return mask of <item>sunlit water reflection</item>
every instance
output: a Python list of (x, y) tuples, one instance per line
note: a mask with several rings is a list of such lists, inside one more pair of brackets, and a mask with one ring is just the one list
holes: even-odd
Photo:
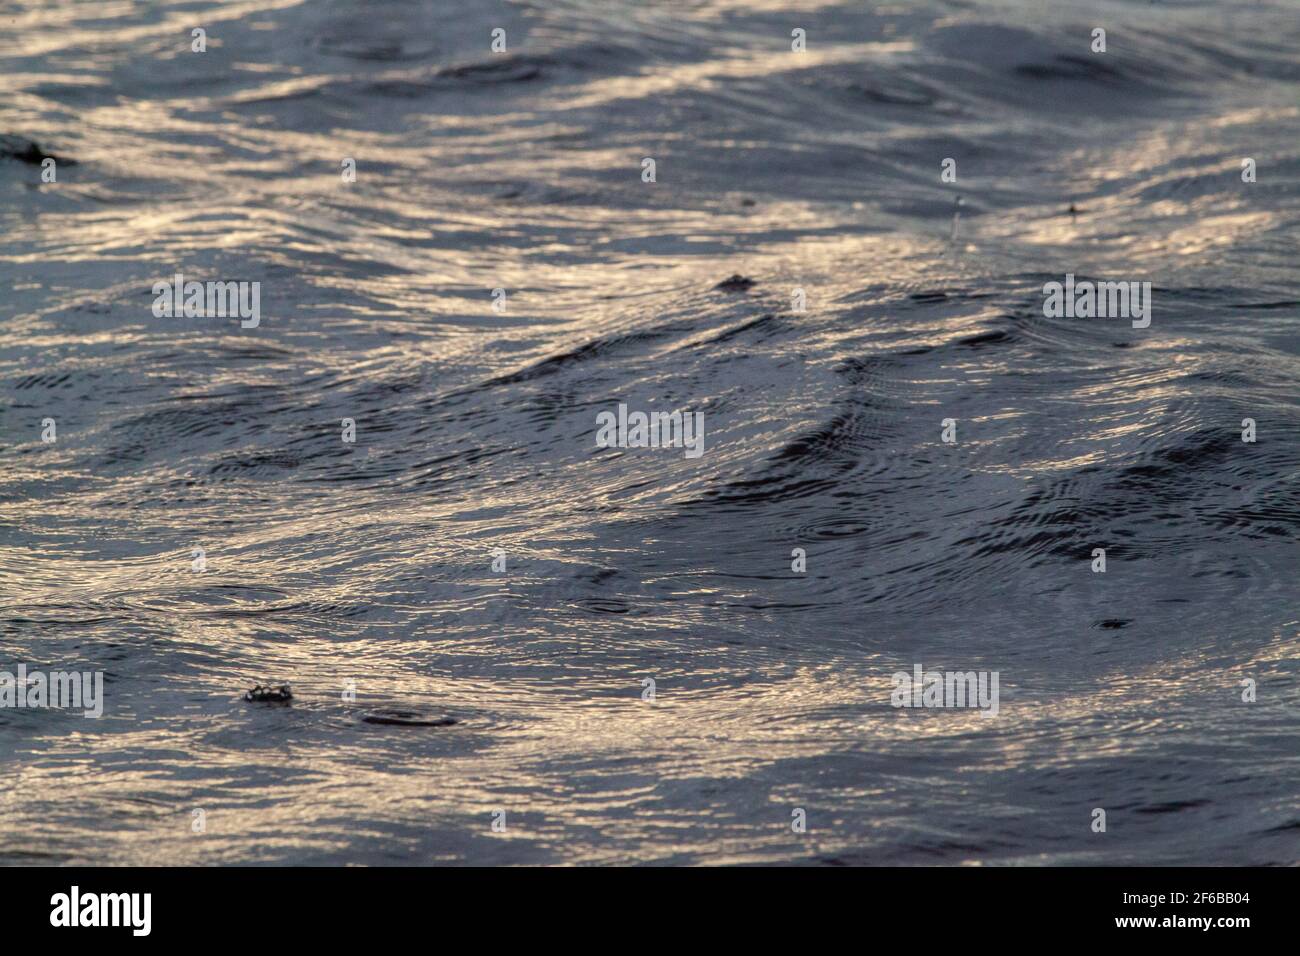
[[(1294, 863), (1297, 857), (1297, 367), (1300, 41), (1293, 3), (1109, 3), (1087, 18), (1069, 3), (757, 4), (314, 2), (52, 4), (0, 3), (0, 130), (62, 158), (55, 184), (19, 155), (0, 160), (0, 665), (105, 670), (106, 716), (96, 721), (54, 711), (0, 710), (0, 860), (12, 863)], [(925, 667), (1000, 671), (1000, 716), (891, 708), (891, 674)], [(706, 453), (594, 447), (595, 414), (618, 405), (704, 412)], [(1044, 318), (1041, 288), (1066, 273), (1154, 284), (1153, 321)], [(175, 275), (261, 282), (261, 320), (153, 317), (151, 286)], [(456, 717), (454, 727), (366, 724), (364, 715), (393, 709)], [(292, 706), (249, 705), (239, 695), (263, 680), (292, 682)], [(1094, 18), (1109, 29), (1105, 56), (1088, 52)], [(746, 291), (714, 288), (737, 272), (757, 282)], [(940, 183), (942, 158), (958, 158), (958, 183)], [(1107, 574), (1090, 572), (1092, 548), (1108, 548)], [(494, 27), (506, 29), (509, 53), (488, 52)], [(1106, 835), (1089, 830), (1094, 807), (1109, 811)], [(189, 51), (194, 26), (208, 30), (207, 52)], [(791, 573), (791, 549), (806, 549), (807, 574)], [(1258, 182), (1241, 182), (1241, 158), (1257, 160)], [(794, 27), (807, 30), (807, 53), (789, 51)], [(807, 810), (808, 833), (791, 832), (792, 809)], [(958, 443), (939, 441), (947, 417), (958, 420)]]

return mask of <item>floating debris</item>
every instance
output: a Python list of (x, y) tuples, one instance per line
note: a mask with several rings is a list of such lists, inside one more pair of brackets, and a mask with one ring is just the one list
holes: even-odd
[(715, 287), (715, 289), (726, 291), (743, 291), (747, 290), (756, 284), (754, 279), (736, 274), (733, 275), (719, 283)]
[(365, 723), (384, 725), (407, 726), (429, 726), (433, 727), (454, 725), (458, 723), (456, 719), (448, 716), (438, 717), (430, 717), (416, 712), (395, 710), (376, 711), (366, 715), (362, 719)]
[(291, 701), (293, 697), (289, 685), (284, 684), (277, 687), (270, 685), (257, 685), (245, 693), (244, 700), (251, 702), (267, 702), (278, 703)]
[(65, 165), (76, 165), (73, 161), (44, 151), (36, 142), (13, 134), (0, 134), (0, 158), (9, 158), (33, 165), (41, 165), (45, 159), (54, 159), (57, 163)]

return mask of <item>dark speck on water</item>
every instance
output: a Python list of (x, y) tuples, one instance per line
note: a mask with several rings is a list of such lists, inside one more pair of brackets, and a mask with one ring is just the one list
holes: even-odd
[(718, 283), (715, 288), (720, 290), (732, 292), (746, 291), (755, 285), (755, 280), (738, 274), (734, 274)]
[(293, 697), (289, 685), (270, 686), (257, 685), (245, 693), (244, 700), (251, 702), (260, 702), (283, 703), (291, 701)]
[(7, 158), (33, 165), (40, 165), (45, 159), (53, 159), (58, 163), (65, 165), (76, 165), (73, 161), (50, 153), (41, 148), (36, 142), (14, 134), (0, 134), (0, 158)]

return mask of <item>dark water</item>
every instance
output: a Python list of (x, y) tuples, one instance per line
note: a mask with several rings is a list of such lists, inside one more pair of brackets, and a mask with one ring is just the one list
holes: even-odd
[[(1298, 689), (1300, 12), (1295, 2), (778, 4), (769, 2), (473, 4), (406, 2), (46, 3), (0, 2), (0, 216), (0, 667), (104, 670), (107, 702), (101, 720), (55, 710), (0, 710), (0, 861), (143, 863), (1295, 863), (1300, 856)], [(892, 673), (927, 668), (1000, 672), (1000, 714), (891, 708)], [(1119, 318), (1044, 318), (1042, 285), (1066, 275), (1153, 283), (1150, 328)], [(261, 325), (244, 330), (236, 318), (155, 318), (152, 284), (173, 276), (261, 282)], [(618, 406), (704, 412), (705, 450), (595, 447), (596, 415)], [(260, 681), (292, 682), (292, 706), (244, 703), (241, 692)], [(447, 727), (366, 721), (379, 710), (457, 719)], [(55, 184), (40, 181), (44, 154), (60, 157)], [(755, 280), (742, 291), (714, 288), (733, 273)], [(207, 52), (189, 50), (194, 26), (208, 30)], [(942, 159), (957, 159), (957, 183), (940, 182)]]

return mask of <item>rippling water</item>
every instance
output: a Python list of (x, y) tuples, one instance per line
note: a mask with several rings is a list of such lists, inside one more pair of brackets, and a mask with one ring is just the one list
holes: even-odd
[[(0, 667), (104, 670), (107, 701), (99, 721), (56, 710), (0, 710), (0, 861), (143, 863), (1295, 863), (1300, 839), (1297, 727), (1300, 149), (1300, 20), (1295, 2), (970, 3), (578, 2), (531, 4), (269, 0), (217, 3), (0, 3), (0, 487)], [(891, 674), (914, 666), (1000, 672), (1001, 714), (891, 708)], [(618, 405), (704, 412), (705, 453), (595, 447), (595, 416)], [(1044, 318), (1042, 286), (1065, 275), (1153, 283), (1153, 320)], [(261, 282), (261, 319), (154, 318), (152, 284), (175, 275)], [(292, 706), (246, 704), (241, 692), (264, 680), (292, 682)], [(442, 727), (366, 723), (392, 709), (459, 721)], [(1091, 832), (1092, 808), (1108, 810), (1108, 832)], [(1108, 30), (1104, 56), (1088, 49), (1096, 26)], [(57, 158), (57, 182), (41, 182), (43, 156)], [(190, 52), (192, 28), (207, 30), (207, 52)], [(808, 833), (791, 832), (792, 809), (807, 810)]]

